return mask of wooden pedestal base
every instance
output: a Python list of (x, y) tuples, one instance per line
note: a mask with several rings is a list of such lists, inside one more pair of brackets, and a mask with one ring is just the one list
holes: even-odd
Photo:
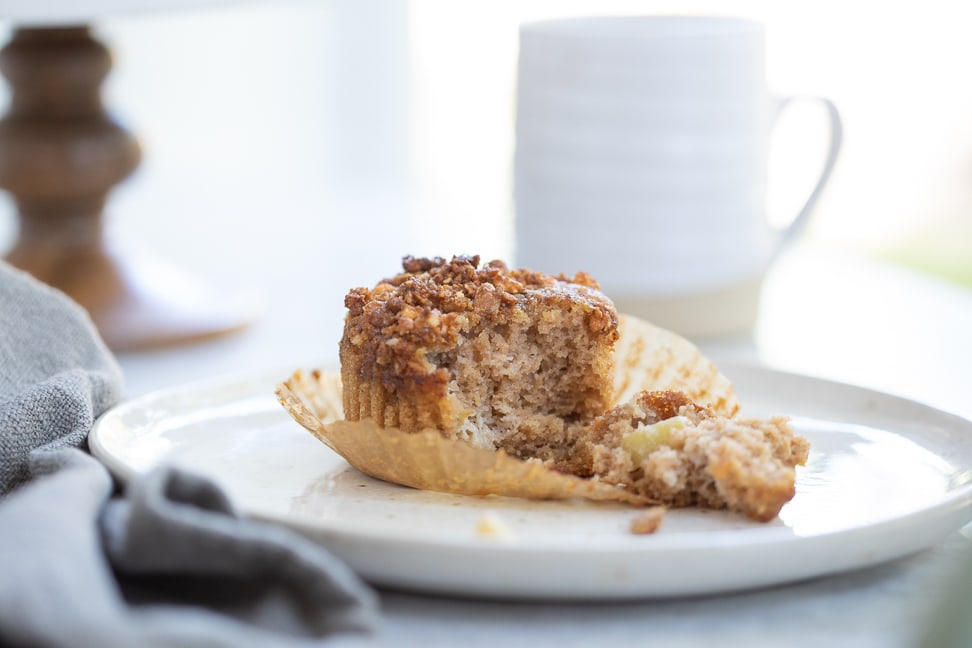
[(109, 249), (104, 240), (102, 213), (109, 190), (135, 170), (141, 155), (135, 138), (111, 119), (101, 103), (100, 87), (111, 66), (109, 51), (92, 36), (88, 27), (18, 29), (0, 53), (0, 69), (13, 89), (9, 111), (0, 122), (0, 186), (12, 194), (18, 207), (19, 235), (5, 260), (66, 293), (87, 309), (109, 347), (120, 352), (199, 340), (237, 330), (248, 322), (235, 305), (196, 294), (201, 288), (192, 281), (138, 259), (129, 259)]

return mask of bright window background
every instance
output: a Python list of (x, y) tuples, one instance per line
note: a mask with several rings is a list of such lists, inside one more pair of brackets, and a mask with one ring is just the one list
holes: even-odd
[[(261, 269), (253, 264), (254, 251), (274, 246), (310, 254), (330, 246), (328, 223), (354, 214), (394, 211), (397, 217), (377, 231), (363, 231), (339, 242), (347, 249), (446, 254), (477, 250), (488, 256), (509, 255), (512, 217), (510, 193), (517, 25), (524, 20), (594, 13), (710, 13), (758, 18), (768, 29), (768, 79), (775, 93), (827, 95), (839, 105), (845, 123), (845, 149), (806, 236), (818, 242), (890, 255), (972, 282), (972, 120), (970, 13), (959, 3), (937, 0), (920, 3), (842, 2), (786, 3), (763, 0), (708, 2), (559, 1), (461, 2), (442, 0), (330, 0), (318, 2), (248, 3), (208, 9), (112, 17), (97, 26), (117, 56), (107, 94), (111, 108), (140, 137), (147, 155), (136, 175), (116, 191), (110, 206), (110, 233), (127, 247), (157, 252), (221, 281), (260, 281)], [(775, 151), (770, 206), (775, 218), (783, 220), (797, 208), (820, 164), (825, 136), (821, 116), (808, 111), (781, 122)], [(7, 199), (0, 214), (0, 248), (12, 241), (15, 222)]]
[[(510, 71), (515, 62), (516, 21), (594, 13), (692, 13), (745, 16), (763, 21), (767, 29), (768, 82), (775, 93), (823, 95), (837, 102), (845, 126), (843, 151), (835, 174), (815, 214), (809, 233), (815, 239), (875, 252), (895, 248), (933, 230), (959, 234), (950, 252), (972, 256), (972, 86), (966, 67), (972, 59), (972, 39), (968, 39), (971, 13), (959, 3), (936, 0), (923, 4), (825, 1), (808, 4), (756, 0), (745, 2), (527, 2), (505, 13), (482, 3), (477, 11), (468, 4), (439, 1), (413, 2), (412, 29), (421, 109), (417, 111), (416, 131), (429, 146), (420, 164), (439, 187), (477, 186), (476, 174), (461, 174), (451, 161), (464, 157), (455, 135), (471, 126), (483, 136), (477, 151), (491, 157), (493, 170), (509, 159)], [(769, 201), (772, 218), (785, 221), (800, 205), (819, 169), (825, 138), (821, 116), (806, 109), (780, 122), (775, 142)], [(494, 133), (497, 118), (503, 127)]]

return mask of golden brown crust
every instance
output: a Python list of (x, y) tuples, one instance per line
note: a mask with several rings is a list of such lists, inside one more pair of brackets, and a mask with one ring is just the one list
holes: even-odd
[[(452, 260), (405, 257), (401, 273), (370, 288), (353, 288), (344, 299), (348, 312), (339, 351), (345, 390), (345, 415), (350, 420), (372, 417), (381, 425), (396, 426), (411, 432), (427, 427), (442, 429), (458, 426), (469, 411), (448, 396), (456, 381), (456, 356), (461, 345), (473, 342), (484, 331), (494, 331), (504, 336), (512, 329), (538, 326), (537, 319), (545, 315), (541, 308), (551, 313), (580, 309), (586, 334), (608, 353), (618, 335), (618, 317), (611, 301), (597, 290), (597, 283), (582, 271), (570, 279), (527, 270), (510, 270), (500, 261), (491, 261), (480, 268), (478, 256), (456, 256)], [(584, 404), (584, 415), (597, 414), (589, 409), (606, 406), (611, 388), (604, 376), (603, 394)]]

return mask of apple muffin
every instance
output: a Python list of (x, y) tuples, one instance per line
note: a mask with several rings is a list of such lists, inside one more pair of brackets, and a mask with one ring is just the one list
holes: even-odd
[(353, 288), (344, 299), (348, 311), (339, 348), (345, 419), (352, 421), (370, 417), (383, 427), (396, 427), (408, 433), (430, 428), (485, 448), (502, 448), (517, 456), (550, 458), (551, 452), (565, 449), (568, 427), (591, 420), (608, 409), (613, 393), (612, 373), (614, 344), (618, 337), (618, 316), (612, 303), (584, 272), (569, 278), (525, 270), (511, 270), (499, 260), (480, 266), (479, 256), (455, 256), (451, 260), (405, 257), (403, 272), (370, 288)]
[[(806, 463), (810, 444), (792, 430), (787, 417), (759, 419), (736, 416), (739, 405), (732, 384), (690, 341), (638, 319), (620, 316), (593, 279), (581, 271), (571, 278), (509, 268), (499, 260), (480, 265), (479, 256), (455, 256), (451, 260), (405, 257), (402, 272), (369, 288), (353, 288), (344, 299), (348, 311), (339, 347), (340, 375), (298, 371), (277, 389), (278, 396), (295, 420), (366, 474), (412, 487), (475, 495), (496, 494), (522, 497), (611, 499), (641, 505), (727, 509), (761, 521), (772, 519), (795, 494), (796, 466)], [(657, 529), (661, 519), (658, 511), (637, 526), (645, 533)]]

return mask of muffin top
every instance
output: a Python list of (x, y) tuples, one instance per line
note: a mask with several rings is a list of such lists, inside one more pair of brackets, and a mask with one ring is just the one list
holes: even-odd
[(501, 261), (495, 260), (481, 266), (478, 256), (454, 256), (450, 261), (437, 257), (429, 259), (406, 256), (403, 260), (403, 272), (380, 282), (373, 288), (354, 288), (344, 297), (348, 312), (342, 345), (349, 344), (367, 357), (361, 368), (371, 367), (387, 379), (392, 376), (414, 379), (436, 372), (429, 356), (455, 348), (461, 335), (487, 325), (499, 327), (529, 317), (526, 311), (528, 303), (549, 309), (581, 307), (585, 310), (587, 327), (592, 335), (605, 337), (610, 343), (617, 339), (618, 317), (612, 302), (600, 292), (597, 282), (582, 271), (570, 279), (563, 275), (553, 276), (529, 270), (511, 270)]

